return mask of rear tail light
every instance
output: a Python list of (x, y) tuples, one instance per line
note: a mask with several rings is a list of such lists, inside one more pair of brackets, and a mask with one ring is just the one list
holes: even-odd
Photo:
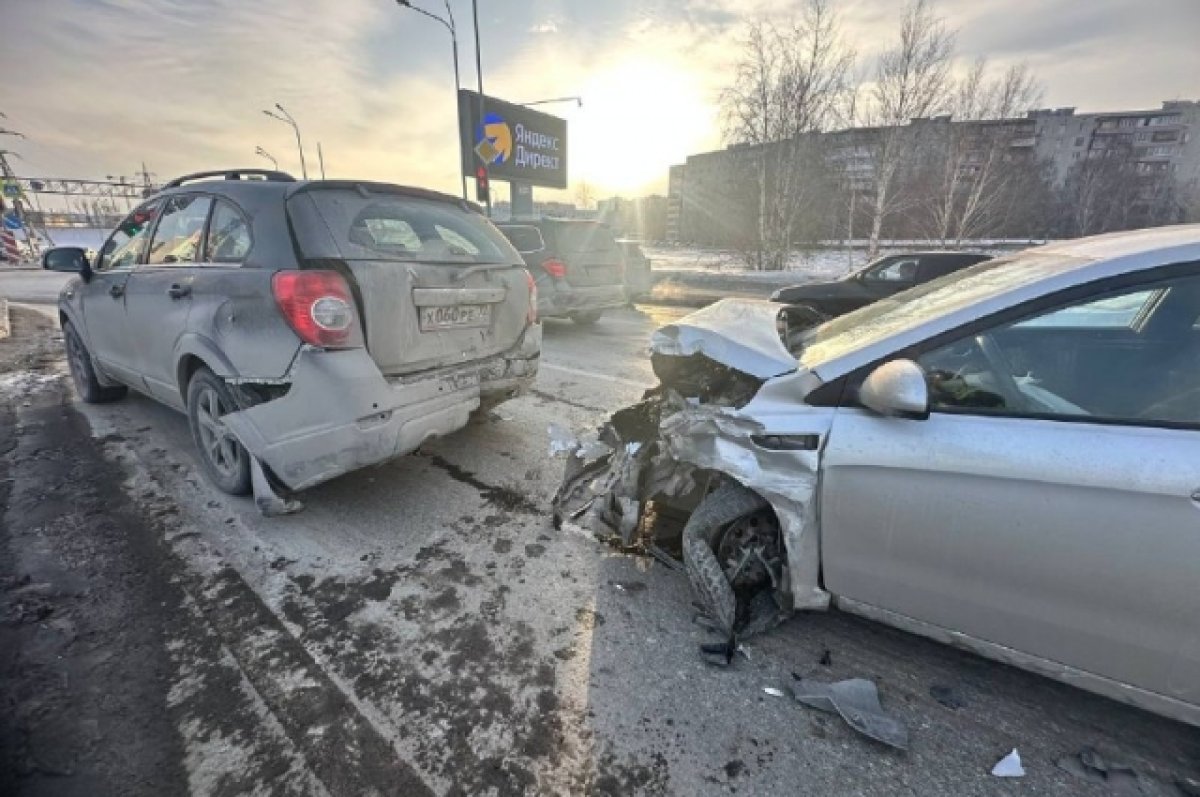
[(537, 309), (538, 291), (535, 279), (529, 271), (525, 270), (524, 272), (527, 282), (529, 298), (529, 306), (526, 317), (527, 324), (531, 325), (537, 322)]
[(355, 313), (353, 300), (345, 279), (335, 271), (317, 270), (287, 270), (274, 273), (272, 288), (277, 303), (285, 319), (303, 342), (313, 346), (336, 349), (361, 347), (363, 343), (362, 330)]
[(557, 278), (562, 278), (566, 276), (567, 266), (562, 260), (551, 258), (544, 261), (542, 264), (543, 269), (551, 276)]

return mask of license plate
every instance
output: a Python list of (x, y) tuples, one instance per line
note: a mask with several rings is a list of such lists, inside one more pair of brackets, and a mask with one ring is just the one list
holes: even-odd
[(419, 328), (422, 332), (448, 329), (485, 327), (490, 325), (491, 319), (491, 305), (458, 305), (456, 306), (445, 306), (423, 307), (419, 308)]

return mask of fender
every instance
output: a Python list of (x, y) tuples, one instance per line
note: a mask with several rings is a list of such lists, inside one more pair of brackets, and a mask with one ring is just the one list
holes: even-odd
[(185, 332), (178, 340), (175, 347), (174, 359), (176, 364), (176, 379), (181, 399), (186, 401), (187, 381), (190, 374), (187, 364), (194, 356), (221, 378), (231, 378), (239, 376), (236, 369), (215, 343), (204, 336), (194, 332)]

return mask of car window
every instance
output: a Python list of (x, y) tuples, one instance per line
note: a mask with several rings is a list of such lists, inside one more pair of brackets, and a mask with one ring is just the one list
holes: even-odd
[(369, 260), (417, 261), (435, 264), (520, 264), (521, 259), (510, 243), (487, 219), (458, 203), (371, 189), (363, 185), (361, 191), (332, 187), (300, 192), (288, 199), (288, 209), (301, 251), (306, 258), (343, 258)]
[(206, 242), (205, 261), (215, 263), (240, 263), (245, 259), (251, 247), (252, 243), (249, 227), (241, 213), (230, 203), (224, 200), (218, 199), (213, 211)]
[(917, 359), (927, 375), (932, 411), (967, 411), (1028, 417), (1053, 417), (1152, 424), (1171, 423), (1200, 424), (1200, 331), (1194, 328), (1200, 313), (1200, 276), (1190, 276), (1130, 288), (1079, 301), (1019, 321), (1006, 323), (921, 354)]
[(913, 282), (917, 274), (918, 260), (914, 258), (900, 258), (879, 265), (864, 272), (863, 280), (893, 283)]
[(178, 263), (194, 263), (197, 258), (205, 224), (212, 202), (211, 198), (197, 195), (184, 195), (168, 198), (150, 244), (146, 263), (154, 265), (168, 265)]
[(434, 229), (438, 234), (453, 250), (467, 253), (473, 255), (479, 255), (480, 251), (479, 247), (454, 230), (439, 224), (435, 224)]
[(537, 227), (529, 225), (512, 225), (499, 228), (520, 254), (528, 254), (544, 250), (545, 244), (541, 231)]
[(929, 281), (951, 273), (976, 261), (965, 261), (961, 259), (950, 257), (939, 257), (921, 257), (920, 272), (920, 280)]
[(131, 267), (140, 261), (149, 231), (153, 228), (153, 224), (162, 201), (156, 200), (138, 208), (123, 220), (102, 247), (97, 259), (96, 271), (100, 272)]
[(1114, 329), (1131, 328), (1137, 319), (1141, 317), (1153, 298), (1159, 295), (1159, 291), (1147, 289), (1110, 298), (1069, 307), (1020, 322), (1014, 326), (1018, 328), (1036, 327)]

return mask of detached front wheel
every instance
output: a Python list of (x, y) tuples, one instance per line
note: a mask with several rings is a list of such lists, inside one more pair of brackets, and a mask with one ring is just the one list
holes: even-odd
[(236, 410), (236, 405), (227, 386), (208, 369), (201, 367), (193, 376), (189, 384), (187, 410), (189, 424), (204, 470), (212, 482), (221, 490), (232, 495), (247, 495), (251, 490), (249, 454), (222, 421), (222, 417)]
[(759, 495), (730, 480), (705, 497), (689, 518), (683, 533), (683, 557), (687, 574), (694, 592), (718, 626), (729, 636), (742, 629), (750, 618), (747, 614), (753, 599), (762, 590), (776, 587), (782, 569), (783, 547), (778, 521), (768, 502)]

